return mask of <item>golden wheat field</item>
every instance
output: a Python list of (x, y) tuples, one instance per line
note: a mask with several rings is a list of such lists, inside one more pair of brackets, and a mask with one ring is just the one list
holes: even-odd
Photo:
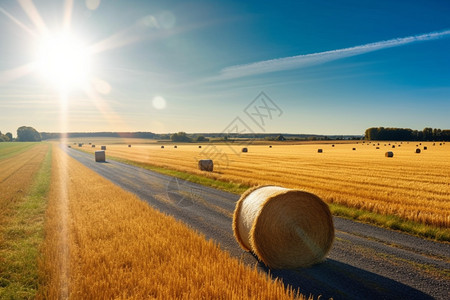
[[(359, 142), (351, 144), (318, 144), (286, 145), (274, 144), (271, 148), (267, 145), (208, 144), (201, 148), (197, 145), (179, 144), (175, 149), (173, 144), (166, 144), (164, 148), (159, 145), (107, 145), (107, 157), (112, 156), (139, 162), (188, 172), (213, 178), (252, 186), (260, 184), (274, 184), (292, 188), (300, 188), (316, 194), (329, 203), (335, 203), (388, 215), (395, 215), (407, 220), (445, 228), (450, 227), (450, 144), (426, 142), (384, 142), (368, 143)], [(197, 160), (207, 158), (214, 159), (214, 172), (198, 171)], [(85, 144), (82, 149), (92, 152), (99, 149)], [(395, 152), (393, 158), (384, 157), (387, 151)], [(248, 147), (248, 153), (241, 153), (242, 147)], [(421, 149), (421, 153), (416, 153), (417, 148)], [(318, 153), (318, 149), (322, 149), (322, 153)]]
[(255, 299), (294, 299), (294, 291), (286, 289), (281, 282), (271, 280), (268, 276), (246, 266), (223, 251), (213, 242), (209, 241), (178, 221), (153, 209), (134, 195), (123, 190), (68, 156), (55, 146), (53, 150), (53, 160), (52, 177), (46, 221), (46, 237), (42, 248), (43, 258), (40, 267), (42, 281), (38, 298), (45, 299), (144, 299), (152, 298), (171, 299), (241, 299), (251, 297)]

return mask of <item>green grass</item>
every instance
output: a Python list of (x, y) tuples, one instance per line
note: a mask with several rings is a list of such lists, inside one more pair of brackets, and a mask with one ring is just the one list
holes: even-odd
[[(342, 217), (356, 221), (367, 223), (390, 229), (404, 232), (424, 238), (427, 238), (439, 241), (450, 242), (450, 229), (431, 226), (415, 222), (404, 220), (399, 217), (391, 215), (383, 215), (333, 203), (328, 205), (333, 215)], [(141, 163), (116, 157), (109, 156), (107, 158), (120, 162), (136, 166), (163, 174), (175, 177), (193, 182), (236, 194), (240, 194), (251, 187), (237, 183), (217, 180), (206, 177), (156, 166), (145, 163)], [(88, 153), (88, 151), (80, 149), (75, 149)]]
[(1, 142), (0, 145), (0, 160), (19, 154), (29, 149), (38, 143), (34, 142)]
[(3, 229), (5, 237), (5, 242), (0, 249), (0, 299), (34, 299), (38, 286), (38, 270), (39, 248), (44, 236), (44, 218), (47, 200), (47, 195), (50, 187), (51, 167), (51, 146), (49, 143), (49, 149), (41, 166), (33, 181), (30, 191), (16, 206), (10, 220)]

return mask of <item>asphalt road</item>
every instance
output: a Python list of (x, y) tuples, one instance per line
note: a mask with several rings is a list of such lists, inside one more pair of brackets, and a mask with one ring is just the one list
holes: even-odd
[(336, 217), (334, 219), (336, 238), (330, 253), (325, 261), (309, 268), (294, 270), (269, 270), (251, 254), (243, 251), (233, 237), (231, 225), (234, 208), (239, 196), (125, 164), (109, 160), (105, 163), (95, 163), (93, 155), (63, 147), (68, 154), (115, 184), (135, 194), (155, 208), (178, 219), (210, 239), (217, 241), (222, 249), (249, 265), (257, 265), (260, 270), (270, 273), (273, 278), (281, 278), (284, 283), (300, 289), (303, 294), (322, 295), (322, 298), (347, 299), (450, 299), (450, 245), (426, 240), (389, 230)]

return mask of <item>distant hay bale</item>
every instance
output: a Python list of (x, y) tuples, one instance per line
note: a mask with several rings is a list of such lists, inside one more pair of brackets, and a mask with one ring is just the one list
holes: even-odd
[(213, 172), (213, 160), (207, 159), (204, 160), (199, 160), (198, 163), (198, 168), (203, 171)]
[(130, 143), (128, 146), (129, 147), (131, 147)]
[(376, 149), (380, 149), (380, 147), (376, 147)]
[(177, 148), (177, 145), (175, 145), (174, 148)]
[(199, 144), (198, 148), (202, 148), (201, 144), (200, 146)]
[(424, 145), (423, 150), (427, 150), (427, 146), (425, 146)]
[(106, 151), (103, 150), (99, 151), (95, 151), (95, 161), (98, 162), (105, 162), (106, 157), (105, 152)]
[(357, 150), (355, 149), (357, 148), (352, 148), (353, 151)]
[(395, 154), (391, 151), (389, 151), (385, 153), (385, 157), (393, 157), (394, 155)]
[(309, 266), (322, 261), (330, 249), (334, 238), (334, 229), (333, 220), (328, 205), (315, 195), (304, 191), (284, 188), (277, 186), (262, 186), (247, 190), (237, 202), (233, 218), (233, 229), (235, 238), (243, 249), (255, 253), (261, 261), (271, 268), (280, 269), (289, 269)]
[(71, 148), (71, 145), (68, 145), (68, 148)]
[(242, 148), (242, 152), (246, 152), (244, 153), (248, 152), (248, 148)]
[(440, 146), (442, 146), (442, 143), (440, 143)]
[(416, 153), (421, 153), (421, 151), (418, 147), (415, 152)]
[(270, 145), (269, 148), (272, 148), (272, 145)]
[(161, 148), (164, 149), (164, 145), (162, 145)]
[(334, 143), (333, 145), (332, 143), (332, 147), (335, 147)]
[(401, 147), (401, 144), (399, 144), (398, 147)]
[(393, 145), (392, 144), (392, 148), (395, 148), (397, 146)]
[(101, 146), (101, 150), (106, 150), (106, 146)]
[(84, 144), (80, 143), (79, 142), (78, 147), (82, 147), (83, 145)]
[(93, 144), (90, 146), (93, 148), (97, 147)]
[(322, 153), (323, 151), (323, 149), (318, 149), (317, 151), (318, 153)]

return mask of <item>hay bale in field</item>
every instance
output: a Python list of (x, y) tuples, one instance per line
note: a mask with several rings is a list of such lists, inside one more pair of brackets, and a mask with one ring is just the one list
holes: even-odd
[(93, 148), (97, 147), (93, 144), (93, 145), (90, 146)]
[(106, 157), (105, 152), (106, 151), (103, 150), (99, 151), (95, 151), (95, 161), (98, 162), (105, 162)]
[(248, 152), (248, 148), (242, 148), (242, 152), (246, 152), (244, 153)]
[(71, 148), (71, 145), (68, 145), (68, 148)]
[(425, 146), (424, 145), (423, 150), (427, 150), (427, 146)]
[(330, 249), (334, 238), (334, 229), (333, 220), (328, 205), (315, 195), (304, 191), (284, 188), (277, 186), (261, 186), (247, 190), (237, 202), (233, 218), (233, 229), (235, 238), (243, 249), (255, 253), (261, 261), (271, 268), (280, 269), (306, 267), (322, 261)]
[(386, 144), (383, 145), (386, 146)]
[(395, 154), (391, 151), (389, 151), (385, 153), (385, 157), (393, 157), (394, 155)]
[(376, 149), (380, 149), (380, 147), (376, 147)]
[(399, 144), (398, 147), (401, 147), (401, 144)]
[(131, 147), (130, 143), (128, 146), (129, 147)]
[(161, 149), (164, 149), (164, 146), (162, 144)]
[(84, 144), (80, 143), (79, 142), (78, 147), (82, 147), (83, 145)]
[(421, 153), (421, 151), (418, 147), (415, 152), (416, 153)]
[(199, 144), (198, 148), (202, 148), (201, 144), (200, 146)]
[(433, 143), (433, 146), (435, 146), (435, 143)]
[(198, 168), (203, 171), (207, 171), (212, 172), (213, 170), (213, 160), (207, 159), (203, 160), (199, 160), (198, 163)]
[(395, 148), (397, 146), (393, 145), (392, 144), (392, 148)]
[(318, 149), (317, 151), (318, 153), (322, 153), (323, 151), (323, 149)]
[(442, 146), (442, 143), (440, 143), (440, 146)]
[(333, 145), (332, 143), (332, 147), (335, 147), (334, 143)]
[(177, 148), (177, 145), (175, 145), (174, 148)]
[(106, 150), (106, 146), (101, 146), (101, 150)]
[(269, 148), (272, 148), (272, 145), (270, 145)]
[(352, 148), (353, 151), (357, 150), (355, 149), (357, 148)]

